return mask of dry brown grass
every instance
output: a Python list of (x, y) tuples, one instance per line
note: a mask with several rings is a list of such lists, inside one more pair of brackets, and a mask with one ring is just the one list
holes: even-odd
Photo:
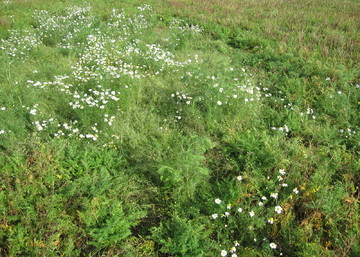
[(4, 18), (0, 16), (0, 26), (6, 29), (8, 29), (9, 25), (9, 22)]
[(306, 58), (311, 56), (316, 52), (325, 57), (345, 59), (349, 58), (356, 62), (360, 61), (359, 54), (359, 28), (360, 20), (359, 16), (360, 8), (360, 2), (356, 1), (342, 0), (343, 1), (331, 0), (299, 1), (293, 0), (180, 0), (164, 0), (178, 16), (184, 16), (207, 22), (215, 22), (233, 28), (240, 28), (261, 38), (275, 40), (282, 46), (286, 46), (287, 50), (291, 49)]

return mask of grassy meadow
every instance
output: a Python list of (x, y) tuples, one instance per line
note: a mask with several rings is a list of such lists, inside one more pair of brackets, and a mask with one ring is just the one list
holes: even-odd
[(157, 0), (96, 0), (90, 1), (2, 0), (0, 8), (0, 256), (229, 256), (233, 257), (270, 256), (360, 256), (359, 200), (360, 192), (360, 115), (360, 2), (356, 0)]

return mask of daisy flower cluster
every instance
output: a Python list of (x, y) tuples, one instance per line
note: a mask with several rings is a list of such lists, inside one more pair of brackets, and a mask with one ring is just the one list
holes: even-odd
[[(180, 105), (184, 104), (189, 105), (192, 103), (193, 97), (190, 96), (186, 93), (182, 91), (181, 92), (177, 91), (176, 93), (172, 93), (171, 96), (173, 98), (176, 100), (176, 105)], [(174, 119), (174, 123), (179, 122), (182, 118), (182, 111), (183, 111), (182, 107), (179, 107), (175, 112)]]
[[(267, 89), (262, 89), (252, 78), (252, 74), (248, 72), (243, 68), (239, 69), (237, 74), (232, 67), (223, 74), (213, 75), (206, 74), (200, 69), (193, 66), (186, 67), (181, 71), (173, 74), (175, 75), (179, 74), (182, 84), (179, 90), (170, 94), (173, 103), (175, 101), (176, 106), (175, 115), (175, 122), (183, 119), (178, 116), (184, 117), (179, 114), (182, 113), (187, 109), (195, 106), (203, 106), (206, 108), (214, 108), (225, 109), (234, 106), (234, 109), (243, 107), (244, 105), (255, 106), (255, 105), (260, 106), (262, 98)], [(195, 58), (197, 63), (204, 62), (200, 58)]]
[(211, 92), (213, 100), (216, 100), (217, 105), (230, 105), (234, 103), (234, 101), (241, 101), (245, 103), (257, 102), (261, 100), (262, 94), (262, 89), (254, 82), (252, 78), (252, 74), (248, 72), (242, 67), (236, 74), (233, 67), (228, 70), (231, 72), (227, 72), (222, 76), (208, 76), (207, 79), (211, 81), (209, 81), (211, 88), (210, 92)]
[(110, 17), (108, 21), (107, 20), (107, 25), (113, 28), (116, 28), (116, 33), (119, 33), (126, 38), (136, 34), (140, 34), (146, 29), (147, 29), (153, 25), (149, 20), (153, 12), (152, 7), (146, 4), (138, 7), (139, 12), (137, 15), (127, 16), (123, 10), (113, 9)]
[[(278, 223), (281, 224), (281, 219), (286, 211), (290, 211), (284, 206), (288, 206), (287, 201), (294, 199), (294, 195), (299, 194), (299, 190), (296, 186), (292, 191), (281, 189), (290, 187), (286, 182), (287, 172), (283, 169), (279, 169), (275, 174), (264, 179), (265, 184), (273, 184), (273, 190), (269, 191), (269, 186), (265, 188), (267, 192), (261, 193), (262, 190), (254, 192), (247, 191), (251, 184), (251, 179), (244, 174), (237, 176), (236, 180), (240, 189), (240, 197), (232, 202), (225, 203), (222, 199), (218, 198), (214, 199), (216, 213), (215, 211), (211, 216), (214, 225), (219, 228), (217, 233), (220, 233), (217, 238), (226, 238), (226, 241), (220, 243), (222, 245), (228, 245), (228, 248), (221, 250), (220, 256), (231, 256), (242, 247), (249, 247), (249, 241), (258, 244), (266, 244), (271, 249), (277, 249), (278, 245), (274, 242), (273, 233), (267, 234), (270, 231), (277, 231), (271, 227)], [(229, 245), (229, 240), (237, 240), (234, 246)]]
[(122, 41), (122, 38), (113, 38), (99, 31), (96, 33), (87, 36), (87, 44), (77, 63), (72, 67), (73, 71), (72, 74), (78, 81), (85, 82), (93, 81), (99, 83), (106, 77), (110, 78), (110, 81), (113, 82), (123, 76), (128, 76), (132, 78), (141, 78), (151, 75), (141, 66), (124, 60), (126, 50), (122, 49), (120, 45), (119, 47), (114, 46), (118, 40)]
[[(0, 109), (0, 114), (5, 114), (6, 116), (7, 108), (5, 106), (1, 106)], [(0, 129), (0, 135), (7, 133), (10, 133), (11, 131), (12, 130), (7, 130), (2, 128), (1, 126)]]
[(91, 6), (80, 7), (78, 6), (74, 6), (67, 9), (66, 15), (55, 15), (45, 10), (39, 10), (34, 13), (33, 17), (36, 22), (35, 26), (35, 30), (37, 35), (44, 43), (53, 44), (58, 47), (71, 49), (77, 46), (82, 41), (77, 39), (86, 32), (90, 28), (93, 26), (94, 17), (91, 14)]
[(352, 136), (356, 135), (356, 131), (354, 130), (349, 127), (345, 129), (339, 129), (339, 131), (341, 135), (342, 136), (346, 138), (352, 137)]
[(170, 29), (176, 29), (185, 32), (195, 33), (199, 33), (203, 32), (203, 29), (198, 25), (190, 24), (181, 19), (175, 19), (171, 21), (168, 26), (169, 26)]
[[(138, 6), (138, 13), (130, 16), (119, 10), (112, 10), (112, 14), (103, 27), (96, 27), (94, 22), (97, 18), (89, 6), (73, 7), (67, 9), (64, 15), (56, 15), (40, 9), (34, 13), (34, 33), (13, 31), (8, 40), (2, 40), (1, 49), (11, 56), (24, 55), (34, 47), (47, 45), (51, 47), (73, 49), (76, 53), (77, 60), (73, 62), (70, 73), (53, 76), (52, 80), (41, 81), (30, 77), (25, 84), (29, 90), (42, 97), (62, 99), (61, 109), (66, 115), (55, 118), (54, 114), (57, 110), (35, 104), (24, 107), (28, 113), (32, 125), (35, 131), (43, 135), (47, 133), (54, 137), (70, 137), (82, 140), (97, 141), (103, 137), (108, 137), (111, 132), (110, 128), (116, 123), (116, 118), (120, 112), (121, 99), (125, 99), (122, 95), (131, 94), (132, 81), (157, 76), (166, 70), (175, 73), (181, 71), (188, 65), (200, 62), (197, 55), (193, 57), (187, 57), (181, 62), (175, 55), (160, 44), (149, 43), (142, 35), (144, 31), (152, 26), (151, 18), (153, 14), (152, 8), (148, 5)], [(177, 98), (189, 104), (192, 98), (181, 93)], [(180, 27), (171, 29), (181, 35), (184, 28)], [(175, 120), (180, 120), (182, 115), (177, 115)], [(33, 72), (34, 77), (39, 74), (37, 70)], [(195, 26), (190, 26), (191, 30), (197, 30)], [(114, 143), (104, 143), (106, 147)], [(6, 132), (5, 128), (1, 130), (2, 134)]]
[(88, 36), (87, 39), (88, 44), (79, 58), (79, 60), (73, 67), (73, 74), (76, 79), (83, 82), (94, 81), (98, 83), (105, 77), (110, 78), (110, 82), (115, 82), (122, 77), (126, 76), (135, 79), (139, 79), (158, 75), (167, 68), (178, 67), (184, 67), (190, 61), (181, 62), (175, 60), (175, 56), (170, 52), (163, 49), (160, 45), (148, 44), (139, 39), (134, 40), (130, 42), (119, 36), (117, 38), (97, 30), (97, 32)]
[(0, 51), (2, 51), (7, 55), (11, 57), (16, 57), (25, 58), (29, 52), (33, 49), (38, 47), (41, 43), (41, 42), (35, 33), (28, 31), (24, 31), (20, 32), (15, 30), (9, 30), (10, 34), (8, 38), (6, 39), (0, 39)]
[(56, 94), (67, 100), (67, 108), (64, 105), (62, 108), (66, 109), (71, 113), (73, 111), (74, 115), (80, 117), (87, 115), (87, 110), (90, 111), (96, 109), (98, 113), (102, 113), (102, 117), (98, 115), (93, 115), (87, 118), (93, 121), (88, 128), (84, 128), (81, 122), (77, 120), (70, 120), (61, 122), (57, 119), (51, 118), (46, 118), (46, 113), (38, 112), (38, 104), (27, 108), (32, 117), (33, 123), (37, 131), (45, 131), (49, 129), (54, 137), (75, 137), (79, 139), (88, 139), (95, 141), (98, 139), (101, 132), (97, 127), (112, 126), (115, 119), (115, 114), (110, 115), (106, 112), (113, 113), (114, 111), (114, 107), (120, 99), (120, 92), (105, 87), (100, 84), (86, 90), (86, 83), (77, 82), (72, 74), (65, 76), (56, 76), (54, 81), (41, 82), (28, 80), (27, 82), (27, 86), (42, 91), (38, 93), (46, 93), (50, 95)]
[(285, 124), (283, 125), (285, 126), (279, 127), (271, 127), (271, 130), (276, 131), (282, 132), (286, 134), (284, 135), (288, 135), (288, 134), (290, 131), (289, 127)]

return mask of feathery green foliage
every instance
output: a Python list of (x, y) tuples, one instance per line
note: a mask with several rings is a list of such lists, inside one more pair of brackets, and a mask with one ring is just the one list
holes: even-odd
[(308, 256), (359, 256), (359, 154), (359, 34), (357, 29), (359, 4), (355, 1), (316, 0), (309, 3), (296, 1), (174, 0), (150, 1), (89, 1), (65, 0), (54, 3), (46, 0), (23, 1), (7, 0), (0, 4), (0, 256)]

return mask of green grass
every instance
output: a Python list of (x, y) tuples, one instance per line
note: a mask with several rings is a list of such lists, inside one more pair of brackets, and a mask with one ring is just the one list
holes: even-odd
[(68, 0), (56, 2), (36, 0), (32, 1), (1, 1), (0, 9), (0, 256), (220, 256), (226, 252), (228, 256), (360, 256), (360, 246), (357, 239), (359, 234), (359, 89), (359, 2), (342, 0), (288, 1), (237, 1), (233, 0), (93, 1), (87, 4), (82, 1)]

